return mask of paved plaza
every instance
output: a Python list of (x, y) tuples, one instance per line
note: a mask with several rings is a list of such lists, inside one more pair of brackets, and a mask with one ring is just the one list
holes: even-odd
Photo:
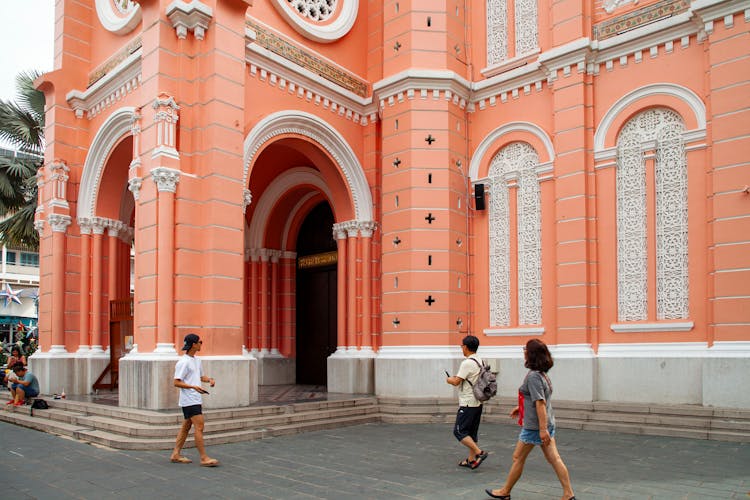
[[(492, 454), (477, 471), (456, 467), (464, 451), (453, 438), (449, 424), (401, 425), (371, 424), (262, 440), (209, 447), (209, 453), (223, 462), (219, 468), (201, 468), (195, 463), (186, 465), (169, 463), (169, 452), (120, 451), (102, 448), (0, 422), (4, 458), (0, 473), (0, 497), (11, 499), (114, 498), (162, 499), (261, 498), (283, 499), (302, 498), (338, 499), (361, 498), (385, 499), (416, 498), (424, 499), (485, 498), (484, 487), (500, 485), (507, 472), (518, 428), (512, 425), (482, 424), (480, 436), (481, 446)], [(568, 465), (578, 499), (635, 498), (671, 499), (676, 498), (750, 498), (750, 445), (689, 439), (561, 430), (558, 435), (559, 451)], [(532, 451), (524, 475), (512, 494), (515, 500), (558, 499), (561, 491), (554, 475), (539, 450)], [(184, 454), (197, 462), (197, 451), (188, 448)]]

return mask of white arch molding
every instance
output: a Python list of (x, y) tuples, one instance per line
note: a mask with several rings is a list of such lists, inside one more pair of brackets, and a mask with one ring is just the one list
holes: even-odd
[(123, 107), (112, 113), (98, 130), (92, 142), (84, 164), (83, 173), (79, 190), (78, 217), (94, 217), (100, 182), (107, 158), (114, 147), (123, 137), (132, 133), (131, 126), (135, 111), (135, 107)]
[(249, 248), (262, 248), (269, 217), (276, 202), (286, 191), (300, 185), (310, 185), (317, 188), (327, 197), (330, 203), (332, 199), (330, 190), (322, 176), (318, 171), (308, 167), (296, 167), (286, 171), (280, 175), (270, 184), (261, 197), (255, 210), (250, 227)]
[(622, 97), (612, 105), (603, 118), (596, 131), (594, 138), (594, 151), (599, 152), (609, 147), (605, 143), (609, 130), (617, 117), (629, 106), (639, 100), (652, 96), (671, 96), (685, 102), (694, 113), (694, 117), (698, 125), (697, 131), (705, 131), (706, 125), (706, 112), (705, 105), (698, 95), (686, 87), (670, 83), (659, 83), (642, 87), (631, 92)]
[(485, 137), (479, 145), (472, 156), (469, 171), (469, 175), (470, 179), (477, 179), (479, 174), (479, 168), (485, 155), (498, 139), (504, 135), (515, 132), (526, 132), (538, 138), (544, 146), (549, 160), (545, 164), (551, 165), (555, 159), (553, 144), (546, 132), (537, 125), (527, 122), (513, 122), (504, 125), (494, 130)]
[(130, 1), (122, 4), (122, 0), (115, 0), (121, 2), (122, 7), (116, 8), (112, 0), (95, 0), (97, 15), (102, 26), (107, 30), (118, 35), (124, 35), (129, 33), (140, 23), (142, 16), (142, 11), (141, 7), (138, 3)]
[(263, 119), (255, 125), (246, 138), (244, 146), (243, 186), (248, 186), (249, 167), (258, 151), (262, 146), (275, 137), (286, 134), (294, 134), (306, 137), (314, 141), (331, 155), (343, 174), (354, 204), (355, 219), (362, 221), (373, 221), (371, 193), (364, 172), (356, 155), (340, 133), (329, 124), (315, 115), (295, 110), (287, 110), (274, 113)]

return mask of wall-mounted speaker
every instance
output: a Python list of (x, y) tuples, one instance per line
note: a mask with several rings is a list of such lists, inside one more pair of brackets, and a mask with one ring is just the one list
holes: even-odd
[(474, 185), (474, 189), (475, 207), (476, 210), (485, 210), (485, 184), (479, 183)]

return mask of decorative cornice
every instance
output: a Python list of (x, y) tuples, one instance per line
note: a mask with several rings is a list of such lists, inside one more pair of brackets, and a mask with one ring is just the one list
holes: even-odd
[(141, 51), (140, 46), (136, 51), (117, 64), (111, 71), (100, 77), (84, 91), (72, 90), (66, 96), (67, 102), (73, 109), (77, 117), (81, 118), (86, 114), (87, 118), (91, 119), (107, 108), (118, 102), (139, 87), (141, 82)]
[(175, 0), (166, 7), (166, 14), (176, 31), (178, 39), (186, 39), (188, 31), (192, 31), (197, 40), (203, 40), (207, 29), (213, 16), (213, 10), (199, 0), (192, 0), (191, 4), (180, 0)]
[(606, 20), (594, 25), (593, 30), (594, 39), (603, 40), (658, 20), (663, 19), (688, 10), (690, 4), (690, 0), (663, 0)]
[(404, 98), (411, 100), (417, 97), (424, 99), (430, 98), (450, 100), (464, 109), (471, 94), (471, 83), (454, 72), (450, 71), (410, 69), (384, 79), (373, 85), (373, 94), (382, 109), (386, 103), (393, 105), (396, 101), (403, 102)]

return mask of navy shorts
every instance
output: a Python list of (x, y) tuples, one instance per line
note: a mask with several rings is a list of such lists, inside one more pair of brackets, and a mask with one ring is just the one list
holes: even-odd
[(195, 416), (202, 414), (202, 405), (198, 404), (199, 405), (193, 405), (182, 407), (183, 414), (185, 420), (188, 420)]
[(15, 383), (10, 386), (15, 390), (20, 388), (24, 393), (26, 398), (30, 398), (35, 397), (39, 395), (39, 392), (34, 390), (30, 387), (25, 386), (19, 383)]
[(454, 436), (460, 441), (469, 435), (475, 442), (478, 442), (478, 432), (483, 406), (481, 405), (476, 407), (459, 407), (456, 417), (454, 428)]

